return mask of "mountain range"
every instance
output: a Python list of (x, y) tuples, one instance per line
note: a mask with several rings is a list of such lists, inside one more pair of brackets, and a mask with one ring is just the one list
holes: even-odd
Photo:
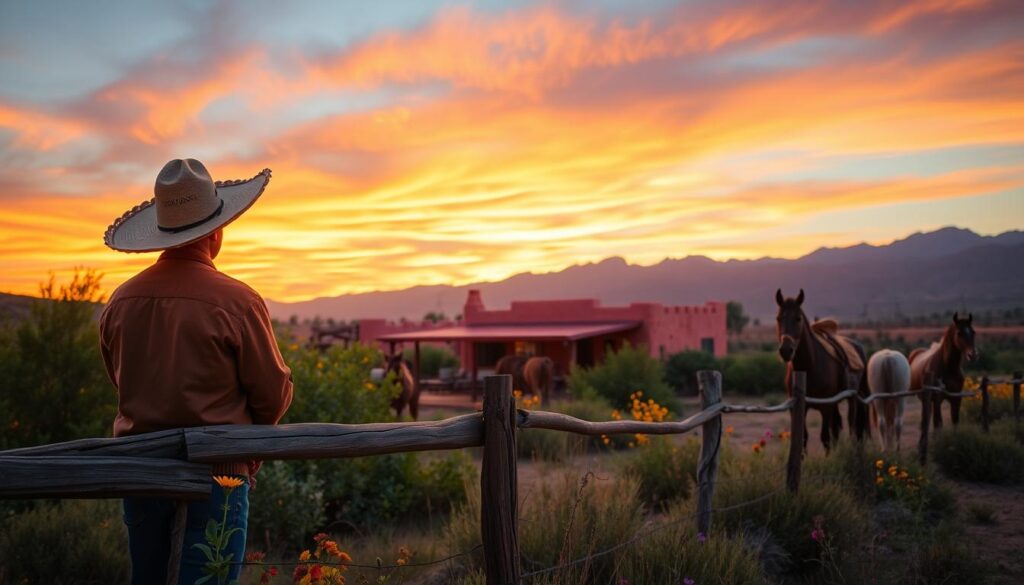
[(498, 282), (484, 282), (458, 286), (436, 285), (323, 298), (291, 303), (267, 301), (273, 315), (280, 319), (322, 317), (343, 320), (377, 317), (419, 319), (432, 310), (454, 315), (461, 313), (468, 289), (479, 289), (488, 308), (507, 307), (512, 300), (595, 298), (609, 306), (645, 301), (682, 305), (703, 303), (709, 300), (739, 300), (751, 316), (763, 319), (774, 316), (774, 293), (777, 288), (792, 296), (802, 287), (806, 294), (805, 307), (809, 314), (847, 319), (884, 318), (901, 315), (920, 315), (953, 310), (978, 312), (1024, 306), (1024, 231), (1009, 231), (996, 236), (983, 236), (966, 229), (947, 227), (932, 232), (916, 233), (886, 245), (861, 244), (838, 248), (824, 247), (797, 259), (762, 258), (755, 260), (716, 261), (700, 255), (666, 260), (651, 266), (632, 265), (617, 256), (599, 262), (571, 266), (561, 271), (541, 274), (523, 273)]

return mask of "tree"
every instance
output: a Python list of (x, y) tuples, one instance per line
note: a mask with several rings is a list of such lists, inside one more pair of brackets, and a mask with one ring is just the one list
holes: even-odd
[(444, 312), (438, 311), (439, 312), (431, 311), (424, 315), (423, 321), (428, 321), (435, 324), (442, 321), (445, 321), (447, 318)]
[(727, 331), (734, 334), (740, 334), (750, 320), (749, 316), (744, 313), (743, 305), (736, 301), (729, 301), (726, 306), (726, 321)]
[(0, 372), (0, 446), (13, 447), (109, 435), (116, 412), (116, 394), (104, 371), (95, 316), (103, 299), (100, 290), (101, 275), (92, 270), (76, 269), (72, 281), (66, 285), (57, 285), (53, 276), (40, 286), (40, 299), (34, 302), (28, 317), (12, 329), (5, 332)]

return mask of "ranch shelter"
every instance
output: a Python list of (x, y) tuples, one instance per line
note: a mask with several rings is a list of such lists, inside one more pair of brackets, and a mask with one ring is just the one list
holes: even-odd
[[(459, 356), (463, 371), (475, 393), (478, 377), (493, 370), (497, 361), (506, 355), (546, 356), (553, 360), (556, 378), (563, 378), (574, 364), (585, 367), (601, 363), (607, 352), (619, 349), (625, 343), (647, 347), (653, 357), (660, 358), (685, 350), (703, 350), (718, 357), (724, 356), (727, 348), (726, 307), (724, 302), (711, 301), (699, 306), (667, 306), (659, 303), (639, 302), (623, 306), (604, 306), (596, 299), (512, 301), (508, 309), (487, 309), (479, 290), (469, 290), (460, 321), (437, 324), (394, 324), (378, 320), (360, 321), (359, 335), (361, 342), (385, 344), (393, 354), (397, 345), (412, 344), (418, 358), (420, 343), (446, 344)], [(414, 374), (418, 380), (418, 359), (414, 359)]]

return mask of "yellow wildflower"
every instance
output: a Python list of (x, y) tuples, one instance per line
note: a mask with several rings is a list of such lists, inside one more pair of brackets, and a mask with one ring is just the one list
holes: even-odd
[(239, 487), (243, 484), (244, 480), (240, 478), (225, 476), (214, 476), (213, 479), (221, 488), (230, 490)]
[(875, 465), (876, 469), (882, 469), (884, 466), (884, 460), (880, 459), (879, 459), (875, 461)]
[(311, 558), (311, 554), (309, 550), (308, 549), (302, 551), (299, 556), (299, 560), (302, 561), (307, 561)]

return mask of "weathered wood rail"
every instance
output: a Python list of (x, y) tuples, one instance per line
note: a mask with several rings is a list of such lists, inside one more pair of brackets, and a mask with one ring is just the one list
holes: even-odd
[[(803, 455), (806, 407), (858, 400), (864, 403), (920, 395), (922, 404), (921, 436), (918, 447), (922, 463), (926, 462), (933, 394), (967, 398), (977, 393), (952, 393), (931, 381), (919, 390), (862, 397), (852, 388), (827, 399), (806, 397), (806, 374), (794, 371), (791, 397), (777, 406), (734, 405), (722, 402), (722, 376), (716, 371), (698, 372), (701, 410), (682, 421), (663, 422), (621, 421), (592, 422), (553, 412), (516, 410), (509, 376), (486, 377), (483, 412), (458, 416), (440, 421), (357, 424), (306, 423), (275, 426), (231, 425), (177, 429), (119, 438), (91, 439), (0, 451), (0, 499), (31, 498), (119, 498), (129, 496), (157, 496), (184, 501), (210, 497), (211, 463), (283, 459), (349, 458), (393, 453), (483, 447), (481, 481), (481, 527), (487, 584), (516, 584), (521, 577), (518, 543), (516, 435), (519, 429), (545, 429), (587, 435), (634, 434), (682, 434), (701, 429), (702, 443), (698, 465), (697, 530), (706, 533), (710, 530), (713, 497), (719, 461), (723, 414), (791, 412), (791, 438), (785, 485), (792, 493), (799, 490)], [(1019, 420), (1021, 373), (1016, 371), (1011, 379), (998, 382), (1013, 384), (1014, 417)], [(180, 557), (184, 505), (179, 503), (172, 550)], [(981, 384), (983, 427), (988, 429), (988, 377)], [(851, 376), (847, 385), (854, 389), (858, 380)], [(176, 581), (176, 570), (169, 575)]]

